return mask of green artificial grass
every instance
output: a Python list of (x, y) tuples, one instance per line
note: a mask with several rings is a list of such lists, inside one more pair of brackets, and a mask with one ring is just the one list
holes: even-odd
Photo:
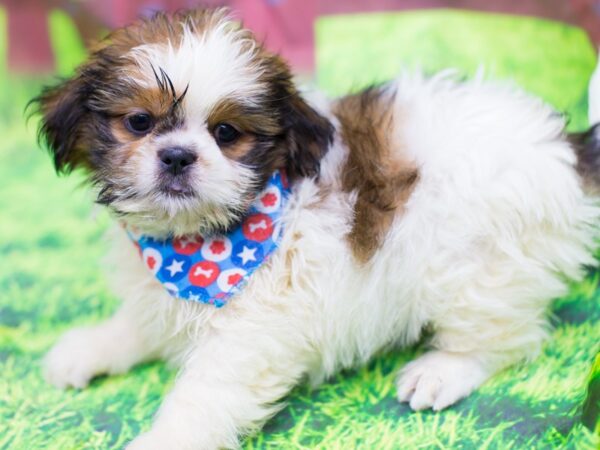
[(583, 408), (582, 419), (584, 424), (589, 428), (596, 431), (594, 432), (600, 436), (600, 352), (596, 357), (590, 376), (588, 386), (588, 394)]
[[(119, 303), (108, 290), (99, 266), (106, 246), (102, 236), (110, 220), (105, 212), (94, 207), (77, 174), (64, 178), (55, 177), (49, 157), (35, 143), (36, 120), (26, 127), (23, 112), (26, 102), (40, 89), (40, 80), (20, 80), (2, 75), (0, 79), (0, 304), (0, 449), (118, 449), (147, 427), (176, 374), (161, 363), (144, 364), (125, 375), (99, 378), (83, 391), (60, 391), (42, 381), (39, 361), (61, 333), (76, 325), (95, 323), (110, 315)], [(288, 399), (288, 405), (266, 425), (262, 433), (245, 441), (245, 449), (556, 449), (561, 448), (598, 449), (600, 438), (581, 423), (582, 416), (593, 429), (598, 405), (598, 360), (594, 376), (590, 374), (600, 335), (600, 273), (594, 268), (584, 282), (574, 286), (567, 297), (555, 300), (553, 311), (555, 328), (540, 357), (531, 364), (516, 366), (497, 375), (474, 394), (442, 413), (414, 412), (396, 401), (394, 381), (397, 369), (425, 349), (421, 346), (381, 355), (365, 367), (341, 373), (314, 391), (300, 385)], [(498, 76), (510, 77), (571, 113), (578, 128), (584, 127), (585, 85), (594, 65), (593, 52), (578, 30), (550, 23), (497, 17), (474, 15), (430, 13), (321, 19), (317, 29), (320, 83), (332, 94), (392, 75), (402, 62), (429, 61), (427, 71), (450, 64), (471, 74), (479, 57), (495, 64)], [(546, 45), (549, 34), (557, 38), (549, 55), (540, 53), (539, 46)], [(504, 47), (515, 41), (515, 34), (525, 43), (511, 52)], [(568, 74), (556, 75), (566, 69), (554, 66), (559, 63), (568, 65)], [(351, 34), (369, 29), (359, 40)]]

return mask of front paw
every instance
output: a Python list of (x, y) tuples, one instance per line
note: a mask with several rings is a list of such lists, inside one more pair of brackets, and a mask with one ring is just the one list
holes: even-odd
[(397, 384), (398, 398), (401, 402), (408, 402), (413, 410), (420, 410), (431, 408), (436, 411), (443, 409), (469, 394), (486, 380), (490, 374), (484, 367), (478, 359), (471, 355), (445, 352), (441, 351), (432, 351), (410, 363), (400, 372)]
[(58, 342), (47, 354), (43, 362), (43, 374), (46, 381), (62, 389), (70, 387), (81, 389), (85, 388), (93, 377), (104, 372), (106, 368), (105, 363), (105, 358), (101, 349), (101, 337), (94, 327), (74, 329), (64, 334)]

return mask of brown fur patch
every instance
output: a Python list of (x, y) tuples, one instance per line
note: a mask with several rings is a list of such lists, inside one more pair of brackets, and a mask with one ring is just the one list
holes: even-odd
[(397, 213), (402, 211), (418, 180), (418, 170), (414, 163), (402, 158), (401, 151), (402, 143), (392, 141), (393, 122), (400, 119), (393, 116), (394, 94), (382, 87), (368, 89), (357, 94), (344, 97), (337, 102), (334, 112), (341, 123), (341, 137), (350, 151), (342, 175), (342, 189), (346, 192), (357, 192), (357, 198), (354, 210), (354, 223), (348, 238), (356, 258), (362, 262), (368, 261), (381, 245)]
[(230, 124), (240, 131), (247, 133), (254, 133), (275, 136), (282, 132), (281, 127), (275, 117), (262, 110), (255, 108), (250, 108), (234, 100), (224, 99), (217, 104), (211, 111), (207, 120), (208, 129), (212, 130), (220, 123), (226, 123)]
[(235, 142), (229, 145), (221, 147), (222, 152), (229, 158), (238, 161), (242, 161), (252, 152), (256, 145), (256, 138), (252, 135), (248, 134), (244, 134)]
[(123, 119), (120, 117), (116, 117), (111, 119), (110, 124), (112, 134), (118, 142), (118, 143), (123, 144), (139, 139), (139, 137), (133, 135), (125, 126)]
[(123, 116), (138, 112), (144, 112), (148, 113), (155, 119), (164, 117), (171, 112), (173, 102), (172, 97), (159, 90), (158, 88), (144, 89), (139, 88), (131, 91), (129, 96), (116, 99), (111, 105), (111, 115), (118, 116)]

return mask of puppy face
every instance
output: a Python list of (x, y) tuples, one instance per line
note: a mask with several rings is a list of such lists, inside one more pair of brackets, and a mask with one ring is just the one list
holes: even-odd
[(112, 33), (92, 52), (89, 61), (79, 68), (75, 77), (58, 86), (45, 89), (37, 99), (42, 116), (40, 133), (53, 153), (57, 171), (85, 168), (98, 193), (98, 202), (107, 205), (128, 222), (154, 234), (211, 233), (225, 230), (240, 218), (275, 169), (286, 169), (290, 177), (317, 176), (320, 161), (332, 139), (333, 126), (304, 102), (294, 87), (287, 65), (259, 45), (251, 33), (230, 20), (224, 10), (181, 13), (170, 17), (161, 14)]

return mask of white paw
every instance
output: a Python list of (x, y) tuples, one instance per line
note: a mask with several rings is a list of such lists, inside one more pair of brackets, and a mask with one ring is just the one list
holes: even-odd
[(43, 373), (46, 380), (57, 387), (62, 388), (74, 387), (80, 389), (86, 387), (91, 379), (95, 376), (105, 372), (106, 368), (106, 359), (102, 347), (102, 337), (95, 327), (74, 329), (63, 335), (46, 356), (43, 363)]
[(412, 410), (421, 410), (429, 408), (438, 411), (451, 405), (460, 399), (468, 395), (488, 378), (490, 374), (484, 367), (478, 359), (471, 355), (445, 352), (441, 351), (431, 351), (405, 366), (400, 372), (397, 383), (397, 394), (400, 402), (409, 402)]

